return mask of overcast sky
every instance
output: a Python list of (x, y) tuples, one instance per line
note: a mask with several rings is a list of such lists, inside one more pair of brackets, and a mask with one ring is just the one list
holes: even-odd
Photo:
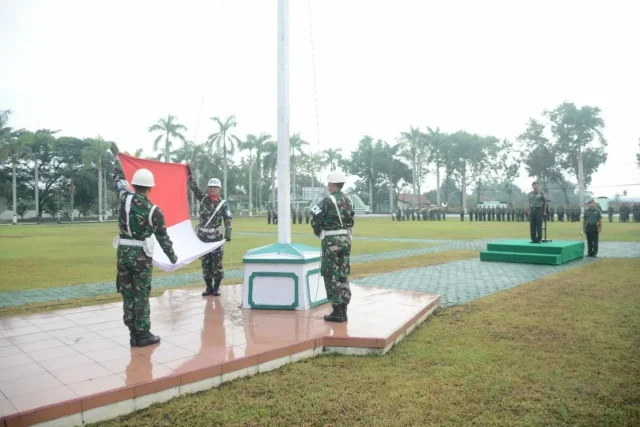
[[(634, 162), (640, 135), (640, 0), (584, 1), (556, 1), (290, 0), (291, 132), (301, 132), (313, 152), (334, 146), (350, 153), (364, 134), (391, 142), (411, 125), (440, 127), (443, 132), (467, 131), (514, 140), (525, 128), (527, 120), (564, 101), (601, 107), (606, 122), (609, 159), (592, 178), (594, 193), (609, 196), (626, 189), (630, 195), (640, 196), (640, 186), (613, 186), (640, 183), (640, 171)], [(277, 0), (142, 1), (0, 0), (0, 109), (12, 109), (11, 127), (61, 129), (61, 134), (81, 137), (102, 136), (130, 152), (142, 147), (149, 156), (154, 138), (147, 129), (161, 117), (172, 113), (188, 127), (187, 138), (201, 142), (216, 129), (209, 117), (236, 115), (239, 124), (235, 132), (240, 137), (264, 131), (276, 135), (276, 68)], [(315, 55), (319, 133), (316, 126), (309, 5), (311, 9)], [(517, 183), (528, 190), (531, 180), (524, 171)], [(426, 187), (435, 187), (435, 177), (429, 176)]]

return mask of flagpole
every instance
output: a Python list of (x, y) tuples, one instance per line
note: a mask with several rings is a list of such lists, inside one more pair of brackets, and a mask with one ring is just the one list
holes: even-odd
[(278, 182), (278, 240), (281, 245), (291, 243), (291, 217), (290, 194), (290, 160), (289, 153), (290, 149), (289, 132), (289, 75), (288, 12), (288, 0), (278, 0), (278, 68), (277, 72), (278, 110), (277, 140)]

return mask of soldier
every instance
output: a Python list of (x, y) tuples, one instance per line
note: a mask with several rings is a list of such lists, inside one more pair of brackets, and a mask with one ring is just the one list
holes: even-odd
[(296, 214), (295, 207), (292, 206), (291, 213), (292, 219), (292, 223), (295, 224), (296, 224)]
[[(393, 209), (390, 212), (392, 221), (395, 221), (395, 213)], [(308, 219), (307, 222), (308, 224)]]
[(540, 243), (542, 238), (542, 225), (543, 207), (547, 200), (544, 194), (539, 191), (539, 186), (537, 180), (532, 183), (533, 191), (529, 193), (528, 198), (529, 198), (530, 218), (530, 227), (531, 243)]
[[(231, 226), (232, 216), (228, 203), (219, 197), (221, 185), (219, 179), (213, 178), (208, 181), (208, 193), (201, 191), (192, 176), (189, 167), (189, 184), (192, 191), (200, 200), (200, 217), (197, 229), (197, 236), (204, 243), (218, 242), (224, 239), (231, 242)], [(202, 270), (206, 288), (201, 296), (220, 296), (220, 284), (224, 276), (223, 265), (224, 250), (222, 246), (216, 250), (201, 257)], [(224, 237), (221, 230), (223, 222), (225, 229)]]
[[(310, 220), (310, 215), (308, 209), (305, 209), (305, 220), (306, 224), (309, 224)], [(392, 217), (393, 219), (393, 216)]]
[(110, 148), (116, 159), (113, 175), (115, 189), (118, 193), (120, 208), (118, 217), (119, 235), (114, 242), (117, 246), (117, 272), (116, 287), (123, 299), (123, 319), (130, 332), (130, 347), (142, 347), (159, 343), (161, 338), (150, 333), (150, 314), (149, 295), (151, 288), (152, 275), (153, 235), (155, 235), (160, 246), (173, 265), (178, 259), (173, 250), (173, 244), (167, 233), (165, 221), (162, 211), (149, 200), (150, 193), (155, 185), (153, 173), (146, 169), (138, 169), (132, 179), (133, 191), (125, 179), (119, 160), (119, 150), (114, 143)]
[(401, 221), (401, 211), (400, 209), (396, 209), (395, 211), (396, 217), (396, 219), (398, 222)]
[(278, 224), (278, 214), (277, 210), (274, 209), (273, 214), (273, 224), (276, 225)]
[(322, 248), (321, 273), (324, 278), (327, 297), (331, 303), (333, 310), (331, 314), (323, 316), (325, 321), (341, 323), (347, 321), (347, 307), (351, 298), (351, 291), (349, 286), (348, 275), (350, 271), (349, 258), (351, 250), (351, 231), (354, 224), (354, 212), (350, 201), (341, 191), (346, 179), (345, 175), (339, 171), (332, 171), (328, 177), (328, 188), (330, 195), (326, 197), (310, 211), (313, 216), (312, 227), (315, 235), (322, 239)]
[(608, 219), (610, 223), (613, 222), (613, 212), (614, 214), (613, 208), (614, 207), (610, 206), (608, 208)]
[(598, 248), (599, 234), (602, 230), (602, 215), (600, 209), (598, 209), (597, 205), (592, 198), (589, 202), (588, 209), (586, 209), (584, 214), (583, 231), (586, 234), (588, 246), (588, 257), (597, 257)]
[[(469, 213), (469, 218), (470, 222), (473, 222), (474, 218), (474, 211), (473, 207), (470, 207), (469, 210), (468, 215)], [(477, 219), (477, 212), (476, 214), (476, 221)]]
[(302, 210), (300, 209), (298, 209), (298, 224), (302, 224)]
[(267, 213), (268, 219), (268, 223), (270, 226), (272, 219), (272, 213), (271, 209), (268, 209)]
[(465, 214), (464, 210), (461, 206), (460, 213), (460, 218), (461, 222), (464, 222), (464, 218)]
[(553, 222), (554, 222), (555, 213), (555, 209), (554, 207), (550, 207), (549, 209), (549, 213), (550, 221)]

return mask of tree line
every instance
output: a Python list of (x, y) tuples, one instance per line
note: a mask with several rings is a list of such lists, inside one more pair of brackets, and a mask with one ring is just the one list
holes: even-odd
[[(356, 149), (345, 156), (341, 148), (332, 148), (319, 152), (309, 152), (310, 145), (299, 132), (291, 136), (291, 182), (292, 200), (301, 200), (303, 187), (317, 187), (323, 184), (318, 175), (322, 170), (339, 168), (359, 178), (351, 191), (359, 194), (375, 210), (388, 210), (397, 204), (399, 195), (411, 190), (415, 206), (419, 204), (418, 195), (424, 195), (439, 206), (445, 203), (466, 208), (468, 202), (481, 202), (481, 197), (506, 198), (508, 203), (523, 203), (527, 189), (520, 189), (514, 183), (523, 168), (529, 176), (537, 178), (546, 194), (557, 192), (556, 202), (569, 204), (577, 186), (580, 204), (584, 205), (584, 188), (590, 184), (592, 175), (607, 159), (606, 140), (603, 135), (605, 124), (599, 108), (565, 102), (555, 108), (543, 111), (539, 120), (532, 117), (514, 141), (462, 130), (451, 133), (442, 132), (439, 127), (409, 127), (391, 143), (365, 134), (359, 141)], [(11, 110), (0, 111), (0, 197), (6, 197), (19, 214), (29, 208), (36, 210), (36, 214), (67, 215), (74, 208), (84, 215), (96, 213), (101, 221), (105, 209), (114, 208), (115, 199), (109, 190), (109, 176), (114, 160), (108, 149), (110, 142), (101, 137), (81, 138), (58, 135), (59, 131), (47, 129), (32, 131), (9, 127)], [(276, 200), (277, 144), (269, 133), (251, 134), (241, 137), (233, 132), (238, 123), (235, 116), (210, 118), (218, 128), (200, 144), (186, 139), (185, 134), (188, 129), (172, 114), (147, 128), (153, 139), (153, 153), (133, 152), (135, 156), (170, 162), (189, 162), (200, 185), (205, 185), (208, 178), (222, 176), (224, 198), (240, 195), (247, 197), (251, 208), (266, 209)], [(436, 188), (425, 191), (425, 181), (430, 174), (435, 176)], [(191, 194), (191, 204), (194, 209), (197, 203)]]

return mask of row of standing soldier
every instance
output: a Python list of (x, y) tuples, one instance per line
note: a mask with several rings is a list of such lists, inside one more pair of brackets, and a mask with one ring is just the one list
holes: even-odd
[[(466, 211), (470, 221), (491, 221), (514, 222), (525, 222), (529, 220), (530, 212), (529, 207), (488, 207), (475, 208), (471, 207)], [(576, 206), (571, 206), (567, 207), (561, 206), (557, 208), (550, 206), (548, 213), (548, 221), (554, 222), (557, 214), (557, 221), (580, 222), (580, 209)], [(462, 222), (465, 218), (465, 213), (462, 209), (459, 214)]]
[(391, 212), (391, 219), (394, 221), (407, 221), (412, 220), (425, 221), (429, 220), (434, 221), (446, 220), (447, 209), (444, 207), (436, 207), (432, 208), (405, 208), (393, 209)]
[[(630, 206), (626, 203), (624, 203), (619, 206), (619, 222), (640, 222), (640, 203), (635, 203)], [(614, 208), (610, 206), (608, 210), (609, 223), (613, 221)], [(633, 218), (630, 217), (633, 216)]]
[[(305, 209), (301, 209), (298, 210), (292, 209), (291, 214), (293, 224), (296, 224), (296, 219), (299, 224), (303, 224), (303, 210), (304, 212), (305, 223), (308, 224), (310, 223), (310, 215), (309, 211)], [(278, 224), (278, 212), (272, 209), (268, 209), (267, 214), (267, 220), (269, 225), (273, 223), (274, 224)]]

